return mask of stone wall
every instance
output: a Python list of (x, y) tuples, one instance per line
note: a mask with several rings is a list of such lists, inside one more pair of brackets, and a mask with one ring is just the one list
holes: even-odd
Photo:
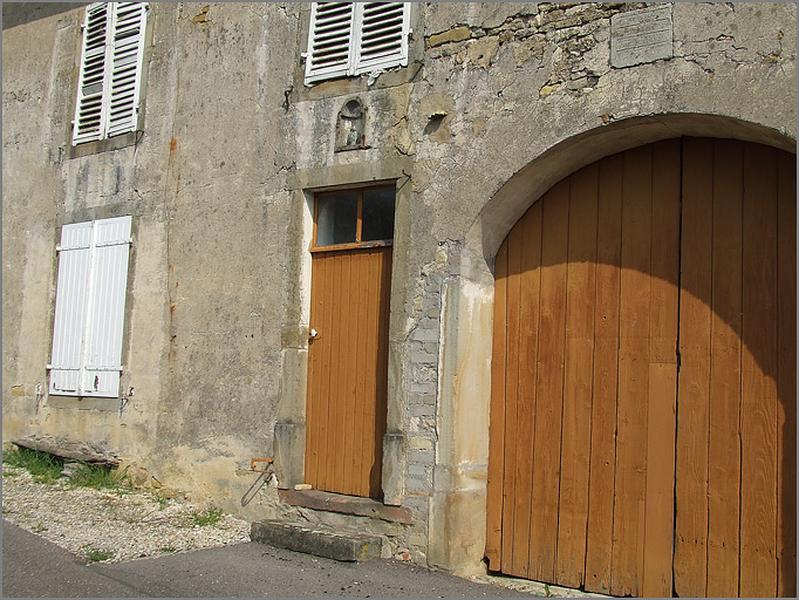
[[(30, 434), (83, 440), (114, 451), (154, 480), (252, 518), (303, 514), (278, 505), (274, 487), (266, 486), (244, 507), (241, 502), (257, 475), (248, 470), (249, 458), (286, 451), (278, 468), (284, 483), (301, 479), (309, 296), (309, 197), (314, 188), (396, 178), (398, 189), (390, 326), (389, 421), (384, 469), (385, 501), (410, 507), (416, 520), (411, 527), (381, 528), (393, 551), (407, 551), (414, 560), (461, 571), (480, 569), (485, 504), (493, 255), (509, 229), (529, 205), (560, 178), (606, 154), (658, 139), (686, 134), (738, 137), (794, 149), (796, 10), (793, 4), (717, 4), (443, 3), (413, 4), (410, 65), (376, 78), (342, 79), (307, 87), (301, 82), (309, 6), (294, 4), (155, 4), (148, 55), (144, 134), (136, 142), (118, 149), (76, 156), (70, 146), (82, 9), (16, 15), (4, 32), (4, 309), (3, 416), (6, 439)], [(45, 365), (49, 358), (55, 285), (55, 244), (60, 224), (119, 214), (134, 215), (133, 282), (129, 297), (123, 390), (134, 392), (117, 401), (48, 397)], [(367, 108), (366, 149), (334, 151), (335, 116), (355, 96)], [(648, 44), (625, 47), (625, 31), (643, 31)], [(335, 526), (370, 527), (369, 522), (335, 518)]]

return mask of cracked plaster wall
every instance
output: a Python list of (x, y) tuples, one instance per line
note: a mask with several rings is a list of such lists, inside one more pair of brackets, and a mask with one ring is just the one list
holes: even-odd
[[(390, 385), (402, 447), (397, 465), (401, 502), (415, 513), (413, 527), (381, 532), (415, 560), (466, 571), (480, 568), (488, 422), (486, 395), (486, 354), (467, 350), (490, 347), (491, 254), (525, 206), (567, 172), (543, 169), (512, 189), (511, 209), (500, 203), (510, 181), (565, 140), (641, 117), (659, 120), (674, 137), (685, 132), (665, 115), (691, 113), (731, 117), (773, 133), (774, 140), (793, 140), (795, 125), (795, 6), (791, 4), (674, 4), (672, 58), (625, 68), (610, 67), (610, 18), (646, 4), (461, 3), (414, 4), (414, 35), (409, 68), (381, 75), (370, 87), (366, 77), (303, 87), (301, 59), (307, 27), (307, 5), (154, 4), (143, 138), (134, 146), (70, 159), (69, 131), (77, 70), (80, 9), (21, 23), (4, 31), (4, 374), (3, 410), (6, 439), (26, 433), (89, 439), (113, 449), (163, 483), (254, 518), (277, 515), (274, 490), (266, 488), (244, 509), (238, 501), (255, 477), (245, 469), (251, 456), (272, 455), (273, 428), (282, 405), (302, 405), (305, 396), (287, 384), (287, 370), (302, 380), (307, 293), (303, 286), (305, 195), (311, 180), (329, 185), (368, 180), (372, 173), (395, 172), (406, 181), (407, 207), (398, 214), (392, 292)], [(36, 395), (36, 384), (44, 385), (52, 326), (57, 228), (64, 223), (117, 214), (134, 214), (135, 240), (123, 387), (136, 389), (123, 411), (116, 401), (81, 401)], [(352, 96), (361, 97), (367, 109), (366, 149), (334, 153), (335, 115)], [(30, 40), (45, 38), (55, 43), (31, 45)]]

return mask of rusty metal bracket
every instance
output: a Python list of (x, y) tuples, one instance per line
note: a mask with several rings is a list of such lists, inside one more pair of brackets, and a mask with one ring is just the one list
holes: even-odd
[[(273, 461), (273, 457), (254, 457), (250, 459), (250, 470), (256, 472), (261, 473), (265, 473), (270, 472)], [(259, 463), (267, 463), (266, 467), (262, 469), (257, 468), (256, 465)]]

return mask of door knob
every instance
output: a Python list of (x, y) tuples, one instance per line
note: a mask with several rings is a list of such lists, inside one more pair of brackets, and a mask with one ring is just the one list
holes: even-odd
[(309, 340), (313, 340), (317, 338), (319, 334), (317, 330), (314, 328), (310, 328), (309, 333)]

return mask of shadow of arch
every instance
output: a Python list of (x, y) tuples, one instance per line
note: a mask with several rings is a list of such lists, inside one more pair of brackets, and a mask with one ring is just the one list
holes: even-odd
[(575, 171), (600, 159), (634, 147), (642, 146), (656, 141), (684, 136), (734, 139), (766, 145), (792, 153), (796, 153), (796, 140), (776, 130), (757, 124), (730, 117), (692, 113), (684, 113), (622, 119), (602, 127), (590, 129), (562, 141), (535, 157), (504, 184), (483, 207), (465, 236), (467, 245), (480, 250), (490, 265), (500, 245), (511, 228), (533, 203), (555, 184)]
[[(795, 494), (795, 467), (795, 360), (790, 361), (791, 375), (785, 380), (780, 372), (788, 364), (778, 358), (785, 348), (796, 349), (795, 320), (789, 334), (779, 333), (781, 325), (775, 318), (784, 312), (779, 307), (788, 305), (784, 313), (795, 314), (795, 142), (779, 133), (750, 123), (714, 116), (692, 115), (676, 115), (669, 118), (631, 119), (613, 126), (583, 133), (551, 148), (516, 174), (486, 205), (470, 231), (472, 243), (479, 239), (483, 256), (492, 269), (497, 252), (508, 234), (534, 204), (542, 198), (549, 198), (548, 192), (582, 168), (590, 168), (603, 159), (634, 148), (646, 147), (654, 142), (682, 136), (735, 139), (753, 143), (741, 145), (742, 151), (761, 155), (761, 162), (777, 182), (789, 172), (794, 186), (791, 196), (793, 220), (788, 227), (774, 225), (776, 247), (773, 274), (776, 279), (786, 276), (776, 263), (782, 260), (777, 232), (787, 231), (787, 236), (794, 241), (788, 246), (793, 264), (793, 273), (786, 287), (777, 286), (772, 290), (774, 322), (767, 323), (772, 329), (767, 333), (744, 330), (741, 315), (717, 306), (706, 290), (687, 287), (679, 278), (679, 266), (674, 270), (648, 273), (699, 301), (733, 331), (743, 349), (748, 350), (765, 378), (778, 391), (776, 411), (782, 410), (786, 416), (785, 430), (781, 438), (783, 447), (776, 450), (774, 460), (782, 462), (782, 472), (790, 471), (792, 475), (774, 483), (775, 495), (783, 497), (780, 512), (773, 517), (790, 526), (777, 533), (786, 549), (795, 549)], [(783, 579), (793, 580), (795, 557), (777, 565)], [(578, 256), (567, 260), (541, 261), (542, 267), (574, 261), (602, 261)], [(622, 261), (617, 265), (620, 269), (637, 268)], [(788, 593), (795, 593), (794, 580)], [(750, 246), (765, 242), (750, 240)], [(756, 300), (761, 290), (754, 290)], [(774, 208), (779, 200), (773, 198)], [(786, 389), (785, 381), (792, 382)], [(781, 466), (775, 462), (778, 473)]]

